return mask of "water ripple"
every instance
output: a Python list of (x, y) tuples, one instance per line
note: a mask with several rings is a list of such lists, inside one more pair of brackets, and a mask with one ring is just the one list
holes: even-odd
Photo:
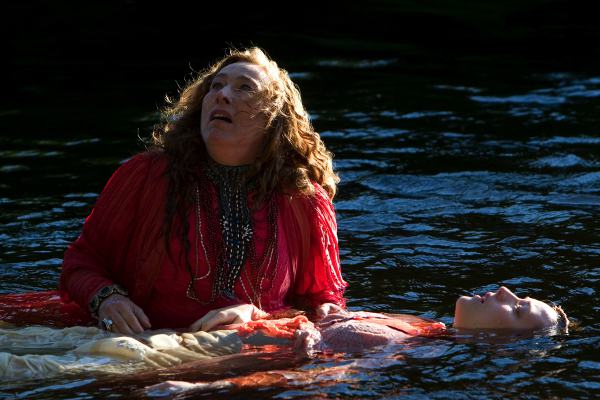
[(525, 95), (516, 95), (504, 97), (492, 96), (471, 96), (470, 99), (477, 102), (484, 103), (507, 104), (528, 104), (551, 105), (558, 105), (566, 102), (566, 98), (563, 96), (556, 96), (533, 94), (527, 94)]
[(597, 164), (586, 160), (576, 155), (572, 154), (566, 154), (568, 155), (551, 156), (542, 158), (538, 160), (531, 163), (532, 166), (539, 168), (551, 167), (552, 168), (567, 168), (577, 166), (585, 167), (596, 166)]

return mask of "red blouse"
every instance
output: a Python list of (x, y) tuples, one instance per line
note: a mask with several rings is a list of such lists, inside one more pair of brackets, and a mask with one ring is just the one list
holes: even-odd
[[(213, 277), (209, 273), (207, 278), (195, 281), (195, 288), (200, 301), (189, 298), (186, 293), (191, 278), (180, 256), (181, 243), (175, 237), (170, 240), (172, 258), (167, 256), (162, 235), (167, 185), (165, 174), (168, 162), (164, 153), (141, 153), (122, 165), (109, 180), (90, 215), (86, 218), (81, 236), (66, 250), (59, 287), (63, 302), (74, 301), (87, 310), (91, 298), (104, 286), (118, 282), (128, 290), (132, 301), (142, 307), (150, 319), (153, 328), (174, 328), (187, 327), (210, 310), (237, 303), (250, 303), (253, 296), (264, 310), (269, 312), (292, 306), (311, 309), (328, 301), (344, 306), (343, 292), (347, 284), (341, 276), (335, 214), (332, 203), (323, 188), (316, 183), (314, 196), (277, 194), (276, 199), (278, 208), (277, 229), (277, 265), (265, 272), (258, 288), (252, 288), (260, 295), (254, 296), (248, 273), (248, 260), (235, 287), (236, 301), (227, 301), (221, 298), (209, 303)], [(252, 211), (256, 254), (262, 254), (268, 234), (267, 208)], [(195, 212), (189, 212), (190, 260), (194, 269), (196, 235)], [(197, 277), (206, 275), (209, 267), (205, 257), (200, 253)], [(203, 224), (202, 230), (205, 241), (209, 229), (216, 229)], [(208, 260), (214, 269), (215, 260)]]

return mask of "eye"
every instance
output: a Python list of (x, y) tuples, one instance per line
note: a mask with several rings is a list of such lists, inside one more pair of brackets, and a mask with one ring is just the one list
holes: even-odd
[(253, 91), (253, 87), (248, 84), (243, 83), (243, 84), (240, 85), (239, 88), (241, 91), (251, 92)]
[(218, 90), (222, 88), (223, 86), (223, 84), (221, 82), (217, 81), (213, 81), (210, 87), (212, 88), (210, 89)]
[(524, 313), (528, 310), (529, 304), (526, 302), (520, 302), (516, 303), (514, 308), (514, 312), (517, 317), (523, 316)]
[(522, 308), (521, 304), (517, 303), (518, 304), (515, 304), (514, 308), (514, 312), (517, 317), (520, 316), (521, 312), (521, 308)]

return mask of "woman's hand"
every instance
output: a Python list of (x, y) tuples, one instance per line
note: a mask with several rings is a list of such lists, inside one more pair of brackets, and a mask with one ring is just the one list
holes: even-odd
[(347, 312), (345, 309), (336, 304), (332, 303), (324, 303), (322, 304), (316, 308), (315, 313), (317, 317), (322, 318), (323, 318), (330, 314), (346, 314)]
[(222, 308), (209, 311), (209, 312), (190, 326), (191, 331), (193, 332), (201, 330), (204, 331), (209, 331), (220, 325), (225, 325), (237, 323), (242, 323), (254, 320), (265, 318), (270, 315), (251, 304), (242, 304)]
[(98, 311), (98, 320), (110, 319), (113, 323), (111, 331), (128, 335), (138, 334), (151, 327), (149, 319), (141, 308), (131, 301), (128, 297), (115, 293), (104, 300), (101, 304)]

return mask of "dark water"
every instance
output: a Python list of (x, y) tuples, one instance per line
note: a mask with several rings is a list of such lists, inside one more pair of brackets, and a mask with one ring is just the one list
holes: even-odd
[[(403, 65), (399, 59), (320, 59), (286, 64), (300, 88), (315, 125), (335, 155), (335, 165), (342, 179), (336, 201), (341, 252), (349, 308), (419, 315), (452, 323), (453, 303), (459, 294), (496, 290), (502, 283), (518, 293), (559, 303), (579, 323), (568, 335), (519, 337), (512, 340), (470, 339), (417, 341), (376, 365), (360, 366), (346, 382), (324, 387), (317, 385), (239, 394), (240, 398), (308, 398), (320, 395), (333, 398), (593, 398), (600, 393), (600, 314), (598, 291), (600, 268), (600, 74), (543, 71), (481, 63), (464, 73), (457, 69), (443, 75), (431, 65)], [(136, 136), (145, 134), (156, 119), (155, 106), (166, 91), (172, 92), (179, 74), (164, 81), (122, 82), (115, 86), (95, 87), (97, 102), (82, 93), (62, 97), (62, 104), (53, 104), (49, 93), (38, 95), (43, 101), (34, 109), (2, 110), (2, 114), (29, 118), (27, 136), (14, 124), (0, 139), (0, 294), (56, 288), (63, 251), (77, 235), (100, 190), (118, 163), (140, 148)], [(85, 398), (126, 397), (132, 387), (121, 387), (116, 380), (100, 381), (101, 390), (88, 388), (93, 378), (80, 376), (37, 382), (0, 383), (0, 397), (14, 395), (26, 398)], [(118, 88), (152, 96), (147, 108), (134, 105), (116, 110), (108, 101)], [(51, 91), (48, 86), (31, 87), (32, 92)]]

